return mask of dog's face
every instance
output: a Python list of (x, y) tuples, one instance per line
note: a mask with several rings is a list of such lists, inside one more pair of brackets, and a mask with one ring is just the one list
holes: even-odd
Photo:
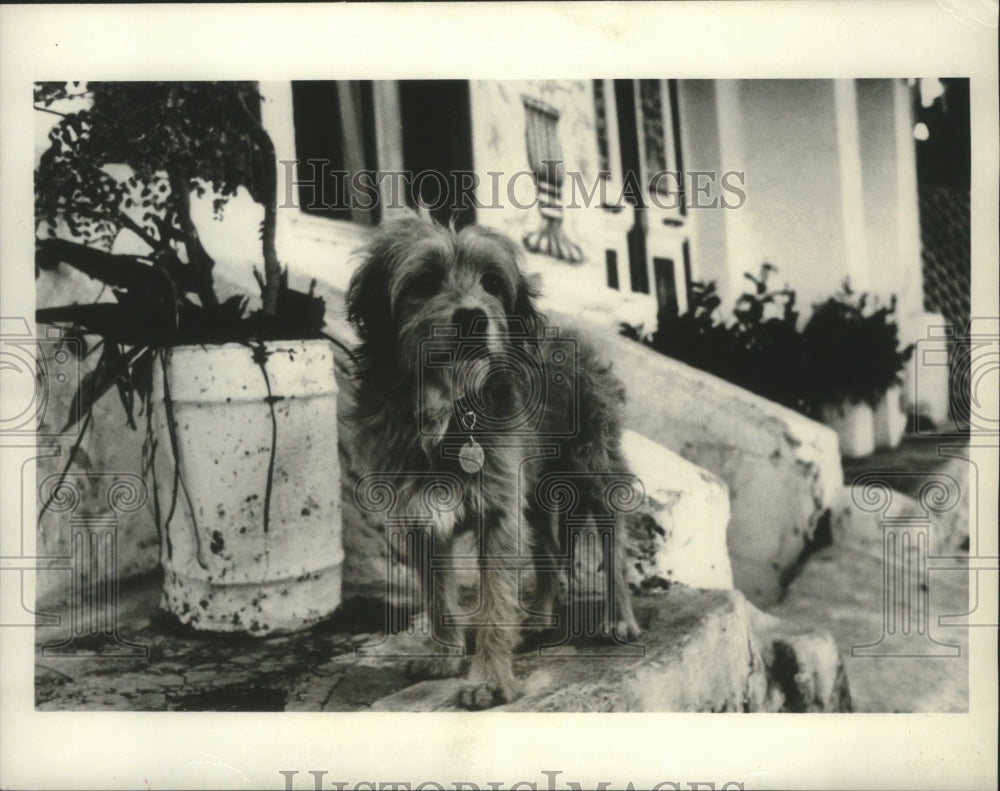
[[(424, 392), (417, 394), (421, 409), (441, 410), (467, 394), (467, 390), (479, 386), (488, 375), (491, 363), (504, 354), (507, 345), (535, 335), (538, 318), (533, 305), (533, 292), (519, 265), (520, 251), (515, 242), (495, 231), (474, 225), (457, 232), (411, 215), (382, 226), (369, 246), (367, 256), (352, 279), (348, 296), (348, 318), (355, 324), (362, 341), (362, 352), (372, 365), (391, 370), (400, 381), (419, 382)], [(433, 337), (438, 348), (452, 340), (456, 353), (450, 366), (427, 366), (425, 342)]]

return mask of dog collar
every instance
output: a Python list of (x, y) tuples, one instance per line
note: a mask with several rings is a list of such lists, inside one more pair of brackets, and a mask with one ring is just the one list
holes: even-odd
[(476, 421), (476, 414), (470, 410), (463, 415), (464, 429), (469, 432), (468, 442), (459, 451), (459, 464), (465, 472), (472, 474), (477, 473), (482, 469), (485, 458), (485, 453), (483, 448), (475, 439), (472, 434)]

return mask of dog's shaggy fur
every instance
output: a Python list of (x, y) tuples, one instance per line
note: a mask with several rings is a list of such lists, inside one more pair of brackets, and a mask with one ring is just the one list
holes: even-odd
[[(567, 555), (567, 511), (542, 500), (539, 484), (554, 474), (572, 482), (576, 510), (593, 516), (592, 524), (609, 513), (605, 481), (626, 471), (619, 442), (625, 389), (583, 340), (570, 341), (572, 375), (553, 375), (544, 364), (545, 325), (535, 307), (533, 291), (521, 269), (519, 246), (498, 232), (477, 225), (456, 231), (410, 215), (380, 226), (349, 286), (347, 314), (359, 334), (356, 426), (373, 470), (397, 476), (397, 514), (427, 515), (426, 500), (421, 499), (429, 474), (462, 482), (459, 507), (434, 514), (433, 543), (435, 557), (447, 555), (461, 531), (478, 531), (481, 588), (479, 609), (470, 616), (459, 616), (454, 570), (436, 569), (425, 587), (425, 601), (441, 656), (430, 662), (411, 662), (411, 672), (433, 674), (458, 674), (466, 641), (461, 619), (472, 620), (475, 634), (473, 668), (458, 702), (472, 709), (514, 699), (518, 693), (511, 656), (519, 640), (521, 568), (525, 554), (536, 563), (535, 612), (551, 613), (559, 583), (559, 560)], [(605, 534), (603, 563), (614, 568), (607, 588), (615, 600), (601, 605), (617, 640), (635, 639), (639, 633), (631, 608), (621, 552), (610, 552)], [(483, 448), (482, 470), (466, 471), (459, 461), (459, 449), (471, 440)], [(447, 364), (428, 365), (428, 338), (437, 350), (451, 350)], [(451, 328), (458, 337), (435, 337), (435, 328)], [(621, 517), (616, 518), (614, 534), (623, 534)], [(524, 360), (537, 367), (525, 374)]]

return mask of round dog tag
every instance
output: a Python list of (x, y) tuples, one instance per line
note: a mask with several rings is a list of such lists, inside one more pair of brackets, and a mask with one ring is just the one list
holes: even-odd
[(485, 456), (483, 448), (471, 436), (468, 443), (463, 445), (459, 453), (459, 462), (463, 470), (469, 473), (478, 473), (482, 468)]

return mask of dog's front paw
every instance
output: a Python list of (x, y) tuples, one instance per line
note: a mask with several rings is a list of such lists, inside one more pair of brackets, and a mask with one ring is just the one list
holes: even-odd
[(617, 622), (615, 626), (615, 635), (620, 640), (632, 642), (638, 639), (641, 635), (641, 629), (636, 622), (634, 618), (629, 619), (622, 619)]
[(637, 640), (640, 636), (642, 631), (637, 622), (629, 593), (626, 589), (617, 599), (615, 609), (617, 620), (615, 624), (615, 632), (617, 639), (631, 642)]
[(463, 658), (459, 656), (428, 656), (415, 658), (408, 661), (406, 667), (406, 672), (409, 677), (423, 679), (452, 677), (460, 675), (462, 671)]
[(521, 695), (521, 687), (515, 677), (510, 657), (487, 657), (477, 656), (467, 681), (460, 689), (457, 696), (457, 704), (463, 708), (471, 710), (480, 710), (512, 701)]
[(501, 685), (484, 682), (470, 681), (462, 686), (457, 695), (456, 702), (460, 707), (469, 710), (483, 710), (509, 702), (520, 696), (521, 692), (520, 688), (515, 682)]

